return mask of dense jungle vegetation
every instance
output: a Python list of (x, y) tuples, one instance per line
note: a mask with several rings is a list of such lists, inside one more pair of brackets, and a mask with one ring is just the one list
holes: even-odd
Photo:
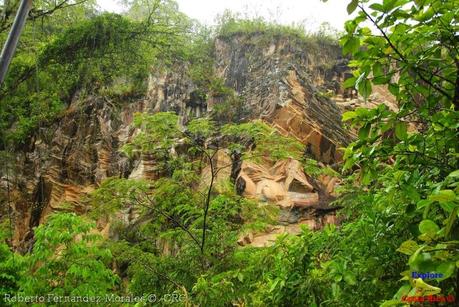
[[(72, 101), (84, 102), (86, 97), (102, 96), (117, 104), (129, 104), (145, 94), (149, 71), (166, 70), (180, 62), (188, 63), (186, 73), (204, 93), (219, 93), (226, 100), (209, 117), (191, 120), (184, 131), (178, 126), (177, 114), (167, 112), (137, 115), (133, 123), (142, 131), (121, 150), (128, 158), (144, 154), (152, 155), (161, 167), (159, 180), (109, 178), (86, 199), (88, 213), (80, 216), (70, 212), (55, 213), (35, 229), (33, 249), (24, 254), (15, 253), (9, 244), (12, 235), (8, 217), (8, 202), (2, 199), (0, 238), (0, 304), (16, 306), (22, 303), (7, 301), (4, 297), (45, 295), (62, 296), (155, 296), (156, 302), (141, 302), (137, 305), (235, 306), (408, 306), (402, 297), (455, 296), (456, 302), (435, 302), (437, 306), (457, 304), (459, 297), (459, 2), (455, 0), (351, 0), (347, 8), (352, 15), (339, 39), (343, 54), (349, 57), (353, 75), (343, 85), (356, 88), (362, 97), (368, 98), (374, 85), (386, 86), (397, 101), (398, 111), (382, 105), (372, 109), (360, 108), (342, 114), (345, 125), (358, 131), (358, 137), (344, 150), (344, 160), (335, 176), (339, 176), (344, 182), (335, 204), (343, 207), (338, 213), (344, 221), (338, 226), (328, 225), (320, 231), (303, 230), (300, 236), (282, 235), (273, 246), (263, 248), (237, 247), (238, 236), (251, 230), (262, 230), (276, 219), (276, 207), (260, 205), (236, 194), (234, 179), (217, 184), (213, 180), (221, 170), (211, 162), (218, 149), (224, 147), (248, 160), (263, 156), (273, 161), (290, 157), (301, 160), (308, 172), (332, 172), (303, 157), (303, 145), (280, 134), (261, 121), (243, 122), (244, 102), (215, 75), (211, 58), (214, 37), (244, 33), (263, 33), (267, 36), (283, 35), (317, 44), (337, 39), (325, 33), (307, 34), (301, 29), (272, 24), (259, 20), (245, 20), (228, 13), (221, 17), (218, 27), (208, 29), (179, 12), (172, 0), (127, 0), (128, 10), (122, 15), (98, 12), (94, 1), (48, 1), (36, 0), (5, 82), (0, 89), (0, 145), (3, 167), (14, 170), (11, 156), (26, 145), (33, 133), (61, 117)], [(97, 220), (115, 218), (120, 210), (136, 210), (143, 222), (127, 226), (121, 222), (113, 224), (118, 234), (117, 240), (108, 240), (93, 231)], [(0, 41), (4, 43), (18, 5), (17, 1), (6, 1), (0, 18)], [(413, 278), (412, 271), (441, 273), (443, 277), (429, 279)], [(187, 151), (171, 154), (170, 149), (179, 139), (186, 144)], [(210, 182), (202, 183), (199, 176), (205, 165), (210, 167)], [(207, 141), (217, 136), (223, 141), (209, 146)], [(166, 246), (170, 253), (162, 253)]]

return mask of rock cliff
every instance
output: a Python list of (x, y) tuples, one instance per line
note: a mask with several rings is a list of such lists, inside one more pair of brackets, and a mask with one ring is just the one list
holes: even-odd
[(340, 49), (334, 44), (323, 42), (310, 42), (290, 37), (274, 36), (269, 40), (262, 34), (236, 35), (217, 39), (215, 50), (218, 75), (224, 79), (227, 85), (236, 90), (250, 108), (252, 118), (261, 118), (275, 127), (282, 133), (293, 137), (305, 144), (318, 160), (329, 163), (339, 160), (338, 145), (345, 145), (348, 141), (348, 137), (341, 124), (341, 113), (335, 103), (324, 95), (334, 81), (340, 82), (343, 77), (338, 69), (338, 63), (342, 60), (340, 56)]
[[(14, 247), (26, 248), (33, 237), (33, 228), (43, 221), (50, 212), (61, 210), (72, 210), (83, 213), (88, 210), (82, 200), (106, 178), (114, 176), (129, 178), (155, 178), (155, 162), (148, 156), (143, 156), (131, 162), (118, 151), (136, 132), (131, 126), (134, 112), (173, 111), (183, 116), (205, 116), (219, 101), (210, 96), (206, 101), (193, 98), (197, 86), (181, 72), (188, 67), (186, 62), (160, 71), (153, 69), (148, 81), (148, 91), (142, 98), (124, 102), (116, 102), (106, 97), (76, 95), (60, 119), (48, 126), (43, 126), (34, 133), (25, 147), (15, 153), (12, 167), (1, 169), (1, 198), (9, 200), (13, 208), (14, 234), (13, 243)], [(331, 43), (308, 42), (281, 36), (266, 36), (262, 32), (248, 35), (242, 33), (215, 39), (214, 57), (216, 74), (240, 96), (248, 113), (246, 120), (261, 119), (278, 129), (283, 134), (291, 136), (302, 142), (305, 147), (305, 153), (324, 163), (331, 164), (341, 160), (338, 148), (349, 143), (350, 137), (341, 124), (341, 110), (326, 93), (343, 94), (338, 84), (344, 79), (343, 61), (339, 48)], [(317, 189), (311, 185), (303, 171), (296, 166), (297, 161), (279, 161), (274, 167), (244, 163), (241, 175), (251, 184), (244, 193), (255, 197), (262, 196), (289, 208), (302, 208), (320, 203)], [(336, 180), (327, 177), (322, 182), (328, 194), (332, 192)], [(282, 183), (275, 178), (280, 174), (283, 179)], [(274, 188), (278, 185), (280, 192)]]

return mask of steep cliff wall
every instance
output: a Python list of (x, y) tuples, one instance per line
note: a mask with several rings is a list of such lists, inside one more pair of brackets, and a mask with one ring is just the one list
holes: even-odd
[[(84, 196), (95, 188), (107, 177), (155, 178), (155, 161), (145, 155), (132, 162), (118, 152), (120, 148), (137, 132), (130, 126), (135, 112), (173, 111), (184, 116), (204, 116), (213, 107), (211, 99), (200, 104), (193, 103), (193, 93), (198, 87), (182, 72), (188, 68), (186, 62), (167, 69), (153, 70), (148, 82), (148, 91), (144, 98), (132, 101), (116, 102), (106, 97), (75, 97), (61, 118), (49, 126), (40, 128), (31, 138), (26, 148), (15, 153), (13, 172), (3, 169), (1, 176), (2, 196), (6, 199), (7, 187), (11, 192), (9, 197), (14, 209), (13, 217), (15, 228), (13, 246), (25, 248), (33, 235), (32, 228), (42, 222), (50, 212), (60, 210), (86, 211)], [(340, 110), (333, 101), (323, 95), (330, 81), (339, 79), (335, 64), (341, 61), (337, 46), (303, 42), (281, 37), (267, 37), (262, 34), (241, 35), (215, 39), (215, 68), (218, 75), (241, 96), (251, 119), (260, 118), (277, 128), (281, 133), (295, 137), (305, 144), (305, 151), (326, 163), (336, 162), (340, 158), (337, 148), (347, 143), (349, 139), (340, 122)]]
[(217, 74), (225, 80), (227, 85), (235, 89), (243, 98), (245, 102), (249, 107), (253, 118), (261, 118), (276, 127), (284, 134), (294, 137), (306, 145), (318, 160), (328, 163), (333, 163), (340, 158), (336, 147), (348, 143), (348, 137), (341, 124), (341, 112), (334, 102), (323, 95), (329, 85), (330, 81), (336, 80), (340, 75), (336, 68), (341, 59), (340, 50), (336, 45), (322, 41), (304, 41), (298, 38), (275, 36), (269, 40), (262, 34), (251, 34), (217, 38), (215, 51), (217, 67)]

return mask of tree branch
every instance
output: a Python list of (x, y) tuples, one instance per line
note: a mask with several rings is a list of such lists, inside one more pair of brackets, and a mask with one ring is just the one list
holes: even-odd
[(201, 252), (203, 255), (205, 246), (207, 227), (207, 220), (208, 212), (210, 204), (210, 199), (213, 186), (216, 174), (213, 159), (215, 155), (218, 150), (218, 147), (214, 152), (212, 156), (210, 156), (208, 152), (204, 149), (203, 152), (207, 157), (209, 160), (211, 171), (211, 180), (207, 194), (206, 200), (204, 206), (203, 227), (202, 233), (201, 248)]
[(401, 61), (408, 65), (413, 67), (413, 69), (418, 76), (425, 82), (444, 96), (451, 100), (452, 99), (451, 95), (450, 95), (443, 89), (434, 84), (423, 75), (421, 73), (418, 66), (417, 65), (413, 65), (408, 62), (406, 58), (401, 52), (393, 43), (384, 31), (379, 25), (364, 8), (361, 4), (358, 5), (361, 10), (372, 23), (380, 32), (383, 36), (384, 38), (397, 55), (399, 56)]
[[(188, 228), (174, 218), (165, 213), (161, 210), (158, 209), (153, 206), (148, 206), (139, 201), (137, 198), (133, 198), (136, 200), (137, 204), (143, 207), (154, 211), (158, 213), (171, 221), (188, 234), (195, 243), (196, 243), (200, 248), (201, 244), (197, 239), (188, 229)], [(154, 204), (154, 200), (151, 199), (148, 195), (148, 194), (144, 192), (145, 197), (146, 197), (150, 204)]]

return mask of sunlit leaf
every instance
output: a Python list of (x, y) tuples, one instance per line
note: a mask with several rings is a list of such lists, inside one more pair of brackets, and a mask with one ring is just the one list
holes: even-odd
[(419, 245), (414, 241), (413, 240), (409, 240), (404, 242), (403, 242), (399, 248), (398, 247), (397, 251), (410, 256), (414, 253), (419, 249)]
[(434, 222), (430, 220), (424, 220), (419, 224), (419, 228), (420, 232), (424, 234), (425, 233), (429, 235), (435, 235), (439, 230), (439, 229), (438, 225)]
[(437, 192), (436, 193), (429, 196), (429, 200), (441, 202), (446, 202), (453, 201), (456, 197), (456, 195), (454, 191), (450, 190), (441, 190)]

